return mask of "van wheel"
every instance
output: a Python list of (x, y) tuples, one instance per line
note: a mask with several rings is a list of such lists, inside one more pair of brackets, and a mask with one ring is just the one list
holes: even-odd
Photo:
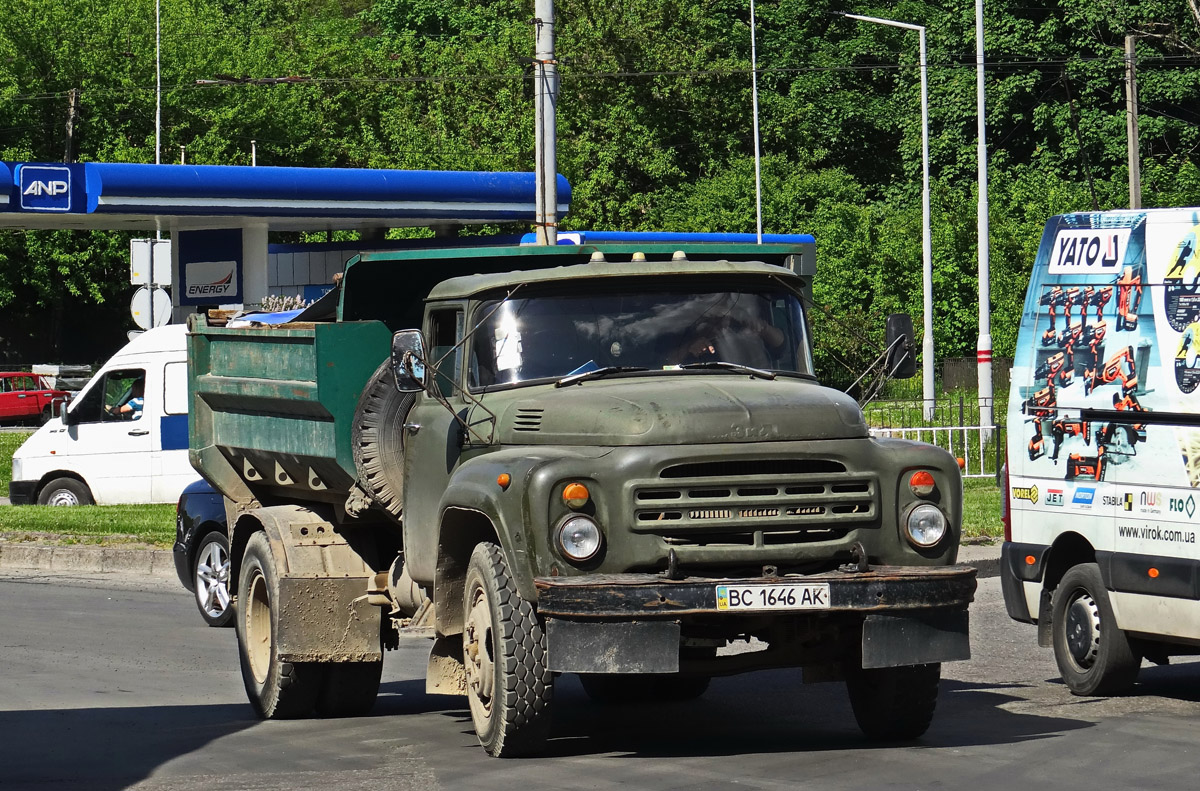
[(1115, 619), (1097, 564), (1087, 563), (1074, 566), (1064, 575), (1054, 593), (1052, 607), (1052, 640), (1056, 661), (1064, 681), (1072, 693), (1081, 696), (1118, 694), (1128, 691), (1135, 683), (1141, 659), (1131, 646), (1126, 634), (1116, 626)]
[(520, 597), (509, 574), (500, 548), (490, 543), (482, 543), (473, 550), (465, 581), (463, 655), (467, 681), (467, 695), (473, 723), (482, 746), (493, 757), (511, 757), (541, 753), (548, 735), (552, 692), (552, 677), (546, 666), (546, 642), (543, 626), (531, 604)]
[(236, 623), (241, 671), (249, 701), (257, 713), (266, 720), (302, 717), (312, 712), (324, 679), (324, 667), (315, 663), (281, 662), (278, 653), (279, 590), (277, 569), (267, 536), (261, 530), (252, 535), (246, 545), (239, 578)]
[(940, 663), (873, 669), (853, 669), (848, 671), (846, 683), (853, 712), (862, 732), (870, 739), (878, 741), (898, 741), (916, 739), (925, 733), (931, 723), (936, 705), (940, 678)]
[(415, 394), (397, 392), (389, 360), (378, 367), (365, 387), (356, 407), (351, 429), (353, 457), (359, 481), (378, 504), (394, 517), (399, 517), (402, 510), (404, 442), (405, 436), (404, 424), (415, 399)]
[(38, 495), (38, 505), (65, 506), (92, 505), (94, 501), (87, 486), (76, 479), (66, 477), (53, 480), (44, 487)]

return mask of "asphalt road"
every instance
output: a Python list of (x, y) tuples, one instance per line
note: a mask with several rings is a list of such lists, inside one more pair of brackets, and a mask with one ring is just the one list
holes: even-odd
[(1144, 669), (1135, 695), (1110, 700), (1075, 698), (1058, 682), (1052, 655), (1036, 647), (1034, 629), (1007, 620), (996, 579), (984, 580), (972, 612), (974, 660), (946, 666), (938, 714), (927, 736), (912, 745), (877, 746), (862, 740), (840, 684), (802, 686), (794, 672), (774, 671), (716, 680), (704, 699), (666, 706), (603, 707), (590, 703), (573, 677), (559, 680), (555, 728), (548, 758), (518, 761), (489, 760), (477, 744), (462, 698), (426, 696), (421, 678), (428, 644), (420, 643), (388, 655), (380, 700), (370, 718), (259, 723), (243, 698), (233, 631), (205, 628), (184, 592), (161, 579), (148, 586), (128, 578), (77, 578), (5, 571), (0, 582), (0, 789), (205, 789), (509, 789), (881, 789), (1188, 789), (1195, 789), (1200, 740), (1200, 662)]

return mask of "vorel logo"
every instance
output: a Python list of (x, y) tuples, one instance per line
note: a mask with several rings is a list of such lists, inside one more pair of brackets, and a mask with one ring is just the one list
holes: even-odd
[(1075, 505), (1089, 507), (1093, 504), (1096, 490), (1091, 487), (1080, 487), (1075, 490), (1072, 502)]
[(1039, 491), (1036, 485), (1031, 487), (1012, 487), (1011, 492), (1014, 499), (1021, 500), (1026, 500), (1032, 503), (1037, 503), (1039, 498)]
[(21, 209), (37, 211), (71, 211), (71, 171), (65, 167), (33, 166), (25, 165), (20, 170)]
[(200, 262), (186, 263), (185, 268), (186, 298), (201, 298), (227, 302), (235, 300), (238, 295), (236, 275), (237, 265), (235, 261)]
[(1071, 272), (1079, 273), (1094, 269), (1099, 270), (1113, 269), (1122, 261), (1130, 233), (1130, 229), (1061, 229), (1055, 237), (1048, 270), (1052, 274)]
[(1045, 504), (1059, 507), (1063, 506), (1065, 501), (1064, 492), (1062, 489), (1047, 489), (1045, 497)]

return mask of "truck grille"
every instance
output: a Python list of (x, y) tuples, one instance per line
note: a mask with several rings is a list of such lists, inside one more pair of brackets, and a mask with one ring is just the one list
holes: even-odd
[(633, 486), (634, 531), (659, 535), (669, 544), (699, 546), (768, 546), (833, 540), (845, 535), (849, 530), (877, 523), (878, 485), (873, 475), (850, 473), (840, 461), (804, 460), (749, 460), (694, 463), (665, 468), (657, 481), (640, 481)]

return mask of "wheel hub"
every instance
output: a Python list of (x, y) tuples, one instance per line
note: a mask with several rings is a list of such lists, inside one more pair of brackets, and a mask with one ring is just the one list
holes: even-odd
[(258, 684), (265, 684), (270, 664), (271, 644), (271, 626), (270, 595), (268, 591), (266, 581), (261, 572), (255, 569), (249, 588), (244, 627), (245, 639), (245, 649), (251, 671)]
[(464, 660), (469, 688), (478, 701), (489, 711), (494, 687), (494, 667), (491, 652), (491, 628), (489, 608), (482, 591), (476, 591), (464, 631)]
[(195, 578), (197, 598), (205, 612), (211, 617), (215, 618), (220, 616), (227, 610), (230, 600), (228, 589), (230, 566), (228, 555), (218, 543), (209, 543), (197, 561)]
[(79, 505), (79, 501), (72, 492), (65, 490), (59, 490), (52, 495), (48, 501), (48, 505), (55, 506), (75, 506)]
[(1073, 660), (1082, 668), (1087, 669), (1093, 665), (1099, 652), (1101, 623), (1099, 609), (1094, 599), (1085, 592), (1080, 592), (1067, 609), (1065, 634), (1068, 649)]

